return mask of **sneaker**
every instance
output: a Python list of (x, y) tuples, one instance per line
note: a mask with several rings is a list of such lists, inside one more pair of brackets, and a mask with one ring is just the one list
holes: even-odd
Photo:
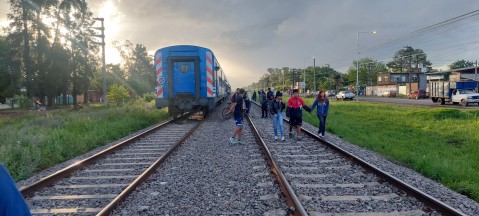
[(325, 136), (321, 134), (319, 134), (319, 138), (320, 136), (321, 138)]
[(282, 138), (281, 136), (281, 140), (284, 141), (285, 141), (284, 135)]
[(245, 144), (242, 140), (238, 140), (237, 143), (237, 144), (241, 144), (241, 145)]
[(289, 136), (289, 138), (293, 138), (293, 135), (290, 131)]
[(232, 144), (236, 144), (237, 143), (236, 138), (232, 137), (230, 137), (230, 141)]
[(275, 141), (279, 138), (276, 136), (274, 136)]

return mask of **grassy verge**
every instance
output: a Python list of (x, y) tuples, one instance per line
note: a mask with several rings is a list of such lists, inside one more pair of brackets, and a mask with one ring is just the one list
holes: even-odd
[(23, 115), (0, 115), (0, 162), (6, 165), (15, 180), (19, 180), (27, 178), (35, 172), (70, 159), (125, 136), (133, 132), (144, 128), (166, 119), (168, 115), (165, 110), (157, 110), (154, 106), (154, 102), (149, 103), (136, 101), (137, 102), (119, 107), (92, 106), (77, 110), (59, 110), (42, 115), (37, 112), (33, 112)]
[[(326, 130), (352, 143), (379, 153), (387, 158), (409, 167), (425, 175), (442, 183), (450, 188), (479, 202), (479, 131), (479, 110), (466, 111), (448, 108), (430, 108), (397, 106), (389, 104), (369, 104), (364, 102), (348, 101), (338, 101), (331, 99), (330, 111), (327, 122)], [(303, 119), (314, 126), (319, 124), (314, 110), (312, 114), (304, 113)], [(308, 105), (312, 105), (314, 99), (306, 98), (305, 101)]]

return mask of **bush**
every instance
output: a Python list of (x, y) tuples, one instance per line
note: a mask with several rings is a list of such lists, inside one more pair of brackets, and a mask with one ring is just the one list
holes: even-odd
[(109, 86), (108, 96), (108, 100), (113, 103), (119, 104), (129, 100), (131, 99), (131, 94), (129, 90), (124, 86), (120, 84), (113, 84)]
[(150, 102), (154, 100), (155, 99), (155, 95), (153, 93), (149, 93), (145, 95), (144, 98), (146, 102)]
[(19, 104), (19, 105), (21, 108), (30, 109), (32, 105), (32, 102), (27, 96), (23, 95), (14, 95), (13, 99), (15, 104), (16, 103)]

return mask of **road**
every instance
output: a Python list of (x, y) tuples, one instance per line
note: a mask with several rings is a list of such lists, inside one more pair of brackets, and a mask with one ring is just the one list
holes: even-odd
[(461, 105), (454, 105), (451, 103), (446, 103), (445, 105), (441, 105), (438, 103), (433, 103), (431, 99), (421, 99), (417, 100), (411, 99), (396, 98), (378, 97), (368, 97), (360, 96), (358, 101), (363, 101), (377, 103), (390, 103), (404, 105), (411, 105), (431, 107), (441, 107), (448, 108), (469, 109), (479, 109), (479, 106), (476, 104), (470, 104), (470, 105), (466, 107), (462, 107)]

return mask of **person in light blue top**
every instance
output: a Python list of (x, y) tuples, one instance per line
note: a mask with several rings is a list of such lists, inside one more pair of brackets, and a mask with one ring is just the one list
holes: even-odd
[(325, 131), (326, 119), (328, 114), (329, 108), (329, 99), (328, 99), (324, 90), (320, 90), (315, 101), (314, 102), (311, 109), (312, 111), (316, 106), (317, 108), (317, 116), (319, 120), (319, 126), (318, 133), (320, 137), (324, 137)]
[(282, 113), (286, 106), (285, 105), (282, 101), (282, 93), (278, 91), (277, 92), (275, 98), (272, 102), (271, 105), (270, 112), (272, 119), (274, 131), (274, 137), (275, 141), (278, 140), (278, 135), (277, 130), (279, 129), (282, 141), (285, 141), (284, 136), (284, 134), (283, 113)]
[(18, 190), (13, 179), (9, 174), (6, 168), (0, 163), (0, 216), (31, 216), (30, 212), (26, 204), (24, 199), (21, 194)]

